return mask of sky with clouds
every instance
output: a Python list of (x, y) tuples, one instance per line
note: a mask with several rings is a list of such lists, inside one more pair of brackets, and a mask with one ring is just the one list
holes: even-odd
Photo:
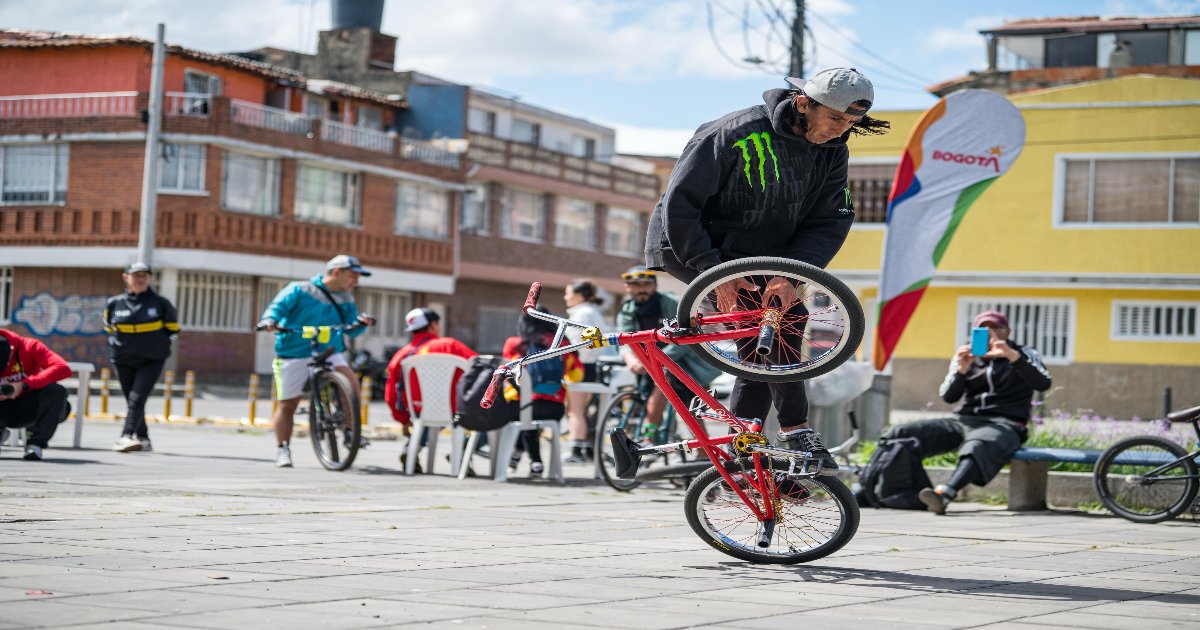
[[(412, 69), (468, 84), (615, 127), (620, 152), (676, 155), (699, 124), (759, 101), (762, 90), (783, 86), (794, 0), (456, 0), (449, 2), (386, 0), (382, 31), (399, 37), (396, 69)], [(1016, 18), (1073, 15), (1200, 15), (1200, 0), (1013, 0), (985, 3), (956, 0), (808, 0), (809, 58), (806, 69), (852, 64), (875, 82), (877, 109), (924, 109), (936, 101), (923, 87), (985, 66), (984, 43), (977, 31)], [(312, 52), (318, 31), (330, 27), (330, 0), (0, 0), (0, 26), (98, 34), (129, 34), (152, 38), (156, 22), (166, 22), (168, 42), (214, 52), (245, 50), (267, 45)], [(763, 62), (746, 63), (748, 56)]]

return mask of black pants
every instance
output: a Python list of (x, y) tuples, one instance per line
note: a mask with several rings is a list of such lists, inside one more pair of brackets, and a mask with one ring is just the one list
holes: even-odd
[[(803, 380), (778, 383), (767, 383), (739, 378), (735, 382), (730, 401), (730, 410), (736, 417), (766, 420), (773, 402), (777, 412), (781, 428), (791, 428), (807, 422), (808, 406), (805, 384)], [(689, 283), (699, 275), (695, 270), (677, 265), (673, 259), (668, 259), (664, 264), (664, 270), (677, 279)], [(802, 328), (785, 333), (781, 332), (775, 344), (789, 344), (793, 347), (799, 347), (803, 332)], [(737, 345), (739, 354), (743, 359), (751, 356), (756, 339), (751, 338), (738, 341)], [(798, 302), (788, 310), (787, 315), (808, 315), (803, 303)]]
[(153, 361), (115, 364), (121, 388), (127, 404), (127, 412), (122, 435), (131, 435), (141, 439), (148, 438), (147, 426), (145, 420), (145, 406), (162, 371), (164, 364), (163, 360)]
[[(561, 403), (545, 400), (533, 400), (532, 405), (532, 419), (537, 420), (560, 420), (565, 412), (565, 406)], [(533, 429), (520, 432), (518, 436), (519, 448), (529, 454), (531, 462), (541, 463), (540, 430)], [(554, 435), (551, 439), (558, 439), (559, 435)]]
[(47, 447), (59, 424), (65, 420), (70, 410), (67, 390), (62, 385), (55, 383), (40, 389), (26, 392), (16, 399), (0, 401), (0, 426), (7, 428), (30, 428), (28, 444), (43, 448)]
[(970, 457), (975, 461), (977, 475), (968, 481), (980, 486), (987, 485), (1011, 459), (1013, 455), (1029, 437), (1024, 422), (1001, 417), (986, 417), (959, 415), (911, 422), (893, 426), (885, 432), (884, 437), (916, 437), (920, 442), (920, 455), (922, 459), (935, 455), (956, 451), (960, 458)]

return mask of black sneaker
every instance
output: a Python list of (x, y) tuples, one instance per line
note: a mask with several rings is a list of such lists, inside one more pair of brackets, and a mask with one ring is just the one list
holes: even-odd
[(919, 491), (918, 495), (918, 499), (926, 505), (928, 511), (940, 515), (944, 515), (948, 506), (953, 500), (953, 492), (946, 486), (940, 485), (936, 488), (925, 488)]
[(792, 450), (809, 452), (819, 465), (818, 475), (832, 475), (840, 468), (823, 443), (819, 434), (810, 429), (798, 429), (784, 433), (780, 432), (778, 443), (780, 447)]

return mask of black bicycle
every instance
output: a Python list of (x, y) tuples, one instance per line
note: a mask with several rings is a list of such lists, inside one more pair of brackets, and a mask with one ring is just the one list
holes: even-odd
[[(1103, 504), (1115, 514), (1134, 522), (1155, 523), (1175, 518), (1191, 508), (1200, 488), (1200, 474), (1197, 469), (1200, 458), (1200, 448), (1189, 452), (1174, 442), (1158, 436), (1137, 436), (1120, 441), (1109, 448), (1099, 457), (1094, 474), (1095, 489)], [(1173, 423), (1190, 422), (1200, 443), (1200, 406), (1168, 414), (1167, 420)]]
[[(292, 328), (276, 325), (275, 329), (283, 333), (299, 334), (311, 342), (312, 360), (308, 363), (309, 421), (309, 434), (316, 454), (323, 467), (332, 471), (344, 471), (351, 466), (361, 445), (361, 428), (358, 397), (350, 379), (333, 368), (328, 359), (336, 352), (336, 346), (330, 345), (323, 350), (318, 349), (338, 336), (368, 325), (369, 316), (349, 324)], [(264, 330), (264, 326), (257, 326), (256, 330)]]

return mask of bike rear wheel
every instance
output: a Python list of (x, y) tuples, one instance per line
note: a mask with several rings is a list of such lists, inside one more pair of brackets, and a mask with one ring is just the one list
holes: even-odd
[[(629, 391), (614, 397), (600, 418), (595, 441), (595, 454), (599, 461), (601, 476), (609, 486), (618, 491), (627, 492), (639, 486), (642, 482), (637, 479), (622, 479), (616, 476), (616, 461), (610, 437), (611, 430), (619, 428), (624, 431), (631, 441), (638, 442), (647, 435), (645, 422), (646, 400), (640, 393)], [(673, 454), (663, 454), (644, 457), (639, 466), (639, 472), (660, 467), (669, 464)], [(686, 461), (685, 451), (678, 451), (673, 458), (678, 462)]]
[(764, 303), (764, 288), (773, 281), (784, 281), (796, 288), (796, 303), (783, 310), (775, 338), (768, 353), (758, 354), (753, 351), (754, 338), (688, 344), (690, 348), (705, 361), (726, 372), (745, 379), (770, 382), (784, 382), (810, 378), (830, 371), (850, 358), (862, 340), (865, 326), (862, 308), (853, 292), (837, 278), (818, 268), (795, 260), (771, 257), (754, 257), (727, 262), (707, 270), (690, 283), (678, 305), (678, 319), (680, 327), (695, 328), (704, 333), (717, 333), (760, 326), (759, 321), (747, 321), (704, 324), (702, 319), (723, 313), (717, 306), (717, 288), (728, 283), (738, 283), (747, 287), (737, 292), (735, 305), (724, 312), (762, 310), (772, 306)]
[(315, 453), (324, 468), (334, 471), (343, 471), (351, 466), (359, 449), (361, 433), (357, 397), (349, 380), (341, 373), (334, 371), (324, 371), (316, 376), (315, 390), (312, 395), (309, 413), (309, 431)]
[[(1094, 475), (1095, 488), (1101, 501), (1114, 514), (1135, 522), (1154, 523), (1174, 518), (1189, 508), (1200, 489), (1200, 482), (1197, 478), (1197, 465), (1182, 447), (1167, 439), (1151, 436), (1139, 436), (1118, 442), (1105, 451), (1097, 462)], [(1178, 458), (1185, 458), (1173, 464)]]
[[(738, 495), (726, 483), (716, 468), (711, 468), (697, 476), (686, 494), (685, 505), (687, 521), (697, 536), (722, 553), (754, 563), (791, 564), (806, 562), (824, 557), (843, 547), (856, 533), (860, 516), (858, 506), (851, 493), (838, 478), (830, 476), (790, 479), (784, 475), (789, 469), (789, 460), (762, 457), (763, 468), (777, 479), (776, 491), (779, 496), (774, 532), (768, 548), (758, 547), (759, 521)], [(762, 501), (748, 480), (755, 470), (752, 457), (745, 457), (726, 464), (728, 470), (752, 500)]]

